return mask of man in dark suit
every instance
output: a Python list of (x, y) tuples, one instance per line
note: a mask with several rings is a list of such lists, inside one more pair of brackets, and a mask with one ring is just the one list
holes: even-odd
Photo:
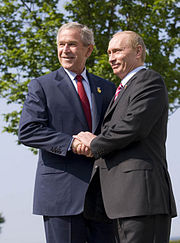
[(62, 67), (55, 71), (35, 79), (30, 82), (27, 98), (24, 104), (20, 121), (19, 130), (19, 141), (25, 145), (39, 149), (39, 159), (37, 169), (34, 196), (34, 203), (33, 210), (34, 214), (43, 215), (46, 235), (47, 243), (98, 243), (96, 242), (110, 243), (114, 242), (112, 235), (112, 222), (103, 223), (95, 222), (88, 220), (83, 217), (84, 198), (91, 176), (94, 160), (81, 155), (74, 154), (72, 150), (79, 144), (79, 140), (73, 139), (72, 135), (86, 130), (91, 131), (97, 135), (100, 131), (100, 127), (106, 110), (111, 99), (115, 92), (115, 85), (108, 81), (87, 72), (85, 65), (87, 59), (91, 54), (93, 50), (94, 40), (92, 31), (85, 26), (77, 23), (69, 23), (62, 26), (59, 30), (57, 36), (57, 41), (58, 57)]
[[(121, 79), (121, 83), (118, 88), (115, 96), (112, 100), (106, 112), (103, 123), (101, 133), (97, 136), (87, 132), (82, 132), (76, 136), (84, 145), (78, 145), (75, 152), (96, 158), (93, 173), (94, 175), (89, 186), (86, 197), (85, 209), (86, 217), (93, 218), (101, 217), (102, 214), (97, 214), (97, 210), (100, 206), (100, 198), (97, 206), (95, 197), (102, 192), (101, 208), (105, 207), (104, 216), (105, 214), (112, 219), (116, 219), (117, 225), (117, 242), (124, 243), (169, 243), (169, 239), (171, 222), (171, 218), (176, 216), (176, 208), (169, 175), (167, 168), (165, 143), (166, 139), (168, 114), (168, 94), (163, 79), (157, 72), (145, 68), (144, 64), (145, 56), (145, 46), (141, 37), (136, 33), (132, 31), (117, 32), (110, 41), (108, 49), (109, 61), (115, 74)], [(98, 181), (98, 174), (100, 177), (99, 193), (97, 193), (97, 187), (94, 183)]]

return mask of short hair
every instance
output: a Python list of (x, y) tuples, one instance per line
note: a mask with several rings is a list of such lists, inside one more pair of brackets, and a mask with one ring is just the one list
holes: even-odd
[(144, 42), (141, 36), (135, 32), (133, 31), (120, 31), (122, 32), (118, 32), (113, 35), (113, 37), (117, 35), (124, 34), (122, 33), (129, 35), (130, 37), (129, 42), (130, 40), (131, 47), (134, 49), (139, 45), (143, 46), (142, 47), (142, 58), (141, 58), (144, 63), (146, 56), (146, 47)]
[(75, 22), (68, 22), (70, 23), (63, 24), (59, 29), (57, 35), (57, 43), (58, 45), (58, 40), (60, 32), (65, 29), (76, 29), (80, 30), (80, 33), (82, 41), (84, 46), (87, 46), (91, 44), (93, 45), (95, 44), (94, 40), (94, 36), (93, 31), (86, 26), (82, 24)]

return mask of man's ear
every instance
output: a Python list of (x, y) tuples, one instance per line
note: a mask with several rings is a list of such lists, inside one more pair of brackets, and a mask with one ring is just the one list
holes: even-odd
[(142, 56), (142, 54), (143, 50), (141, 45), (138, 45), (136, 48), (136, 54), (137, 58), (141, 58)]
[(91, 43), (88, 47), (86, 56), (89, 57), (91, 54), (93, 50), (94, 47)]

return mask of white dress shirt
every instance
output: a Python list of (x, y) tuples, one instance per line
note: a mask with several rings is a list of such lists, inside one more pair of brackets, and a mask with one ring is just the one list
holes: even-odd
[(121, 82), (123, 86), (124, 87), (130, 79), (132, 77), (139, 71), (142, 69), (146, 69), (146, 67), (144, 66), (140, 66), (136, 68), (127, 74), (121, 81)]

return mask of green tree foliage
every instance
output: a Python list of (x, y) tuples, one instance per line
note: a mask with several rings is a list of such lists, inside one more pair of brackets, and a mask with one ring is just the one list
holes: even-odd
[[(88, 69), (96, 74), (108, 79), (119, 84), (118, 78), (113, 75), (106, 52), (109, 40), (116, 31), (123, 30), (132, 30), (137, 32), (142, 36), (145, 41), (147, 49), (147, 53), (146, 65), (161, 73), (165, 80), (168, 89), (170, 105), (170, 110), (173, 111), (180, 105), (180, 77), (178, 72), (179, 64), (179, 59), (176, 54), (177, 48), (180, 40), (178, 37), (179, 28), (177, 24), (178, 20), (178, 0), (140, 0), (142, 1), (128, 0), (73, 0), (66, 3), (65, 9), (67, 14), (64, 16), (60, 7), (58, 0), (49, 0), (45, 1), (41, 0), (21, 0), (13, 1), (3, 0), (0, 4), (0, 35), (1, 67), (0, 96), (7, 99), (7, 103), (16, 103), (22, 105), (24, 101), (27, 90), (27, 84), (31, 79), (57, 69), (59, 65), (56, 52), (56, 33), (58, 28), (64, 23), (68, 21), (75, 21), (86, 24), (93, 29), (95, 36), (96, 47), (92, 55), (88, 61)], [(16, 110), (12, 112), (4, 115), (7, 125), (4, 130), (13, 134), (17, 134), (18, 123), (21, 110)]]
[(95, 36), (95, 40), (97, 49), (95, 57), (96, 62), (92, 69), (101, 76), (108, 78), (116, 83), (118, 79), (114, 77), (110, 68), (107, 62), (107, 55), (105, 55), (105, 51), (107, 48), (109, 40), (115, 32), (123, 30), (132, 30), (140, 34), (144, 39), (147, 49), (147, 53), (146, 63), (147, 67), (151, 68), (161, 73), (165, 80), (168, 89), (170, 105), (170, 110), (173, 111), (176, 107), (180, 106), (180, 75), (178, 71), (180, 60), (177, 56), (175, 56), (180, 40), (178, 37), (179, 30), (178, 23), (178, 0), (143, 0), (139, 1), (131, 0), (103, 0), (99, 1), (95, 0), (88, 0), (84, 1), (78, 0), (74, 0), (67, 4), (66, 9), (70, 14), (69, 19), (75, 21), (79, 21), (86, 24), (94, 30)]
[[(4, 223), (5, 221), (1, 214), (0, 215), (0, 224)], [(1, 228), (0, 226), (0, 230), (1, 232)]]
[[(59, 68), (59, 66), (56, 51), (56, 33), (58, 28), (63, 22), (63, 14), (61, 14), (58, 8), (58, 0), (46, 0), (48, 1), (39, 0), (27, 1), (23, 0), (13, 1), (3, 0), (0, 5), (0, 46), (1, 58), (0, 63), (1, 69), (0, 96), (6, 98), (7, 103), (17, 103), (21, 105), (23, 104), (27, 90), (27, 85), (31, 79), (37, 77), (50, 71)], [(5, 115), (5, 121), (8, 123), (4, 130), (17, 135), (17, 129), (21, 110), (16, 110)]]

